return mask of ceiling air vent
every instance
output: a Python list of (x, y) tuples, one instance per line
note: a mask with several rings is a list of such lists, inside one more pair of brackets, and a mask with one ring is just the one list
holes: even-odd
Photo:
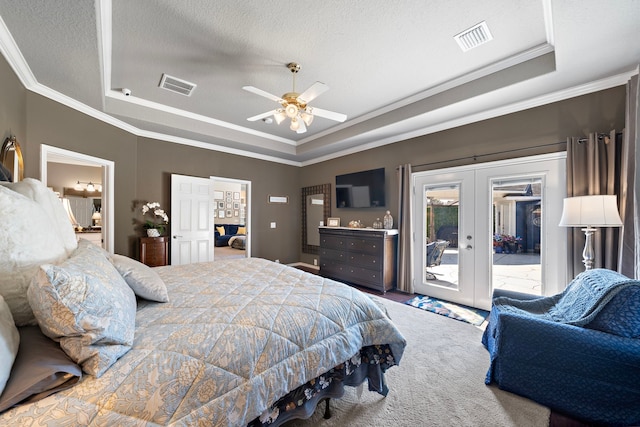
[(454, 38), (462, 50), (464, 52), (488, 42), (493, 38), (485, 21), (484, 21), (454, 36)]
[(163, 74), (160, 82), (159, 87), (177, 93), (187, 96), (190, 96), (197, 85), (193, 83), (174, 77), (170, 76), (166, 74)]

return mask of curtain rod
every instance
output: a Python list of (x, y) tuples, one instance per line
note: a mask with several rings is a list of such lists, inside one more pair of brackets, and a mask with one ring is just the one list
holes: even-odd
[[(416, 165), (412, 165), (413, 168), (417, 168), (453, 162), (462, 160), (466, 160), (471, 159), (475, 161), (479, 158), (483, 157), (492, 156), (499, 154), (515, 152), (523, 151), (541, 148), (566, 144), (566, 141), (560, 142), (545, 144), (532, 147), (528, 147), (502, 151), (494, 153), (482, 154), (451, 159), (440, 161), (421, 164)], [(397, 171), (399, 168), (396, 168)]]
[[(599, 133), (598, 132), (597, 137), (599, 141), (604, 139), (604, 138), (609, 136), (611, 134), (605, 133)], [(578, 143), (583, 143), (588, 141), (588, 138), (580, 138), (579, 140), (578, 138)], [(618, 132), (614, 135), (618, 136), (622, 135), (622, 132)]]

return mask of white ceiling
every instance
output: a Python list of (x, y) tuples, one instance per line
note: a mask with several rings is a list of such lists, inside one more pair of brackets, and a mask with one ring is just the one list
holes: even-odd
[[(27, 88), (139, 135), (298, 165), (307, 164), (623, 84), (637, 70), (640, 59), (640, 0), (489, 0), (357, 0), (343, 1), (215, 0), (95, 0), (0, 0), (0, 49)], [(320, 80), (331, 88), (311, 103), (315, 107), (347, 114), (347, 121), (341, 124), (317, 116), (305, 134), (295, 134), (285, 123), (248, 122), (246, 118), (277, 108), (277, 103), (241, 89), (248, 84), (279, 96), (292, 90), (292, 76), (285, 64), (294, 61), (303, 66), (295, 81), (298, 93)], [(452, 37), (483, 20), (487, 23), (494, 40), (463, 53)], [(163, 73), (198, 84), (190, 98), (157, 87)], [(121, 88), (130, 88), (132, 95), (125, 98)]]

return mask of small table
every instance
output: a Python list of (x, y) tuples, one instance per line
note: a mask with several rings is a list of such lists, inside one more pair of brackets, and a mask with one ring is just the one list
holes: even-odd
[(169, 238), (165, 236), (159, 237), (140, 237), (140, 262), (151, 267), (162, 266), (168, 265), (168, 248)]

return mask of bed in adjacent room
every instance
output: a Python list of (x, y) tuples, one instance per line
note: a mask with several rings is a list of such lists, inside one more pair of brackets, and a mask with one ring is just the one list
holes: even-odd
[[(357, 385), (367, 381), (370, 389), (386, 395), (385, 371), (400, 362), (406, 342), (382, 309), (364, 294), (349, 286), (263, 259), (247, 258), (151, 269), (129, 258), (109, 254), (87, 241), (75, 246), (54, 224), (62, 220), (54, 202), (37, 183), (27, 180), (19, 194), (0, 185), (0, 208), (3, 220), (0, 254), (5, 257), (0, 274), (0, 330), (9, 344), (0, 357), (14, 365), (5, 381), (1, 371), (0, 424), (19, 425), (209, 425), (220, 426), (279, 425), (292, 417), (306, 417), (321, 399), (340, 396), (344, 385)], [(52, 360), (31, 361), (29, 345), (48, 346)], [(29, 240), (24, 216), (47, 244), (47, 251)], [(7, 320), (8, 312), (20, 326), (14, 331)], [(16, 331), (20, 336), (20, 349), (14, 353)], [(32, 364), (39, 365), (38, 378)]]

